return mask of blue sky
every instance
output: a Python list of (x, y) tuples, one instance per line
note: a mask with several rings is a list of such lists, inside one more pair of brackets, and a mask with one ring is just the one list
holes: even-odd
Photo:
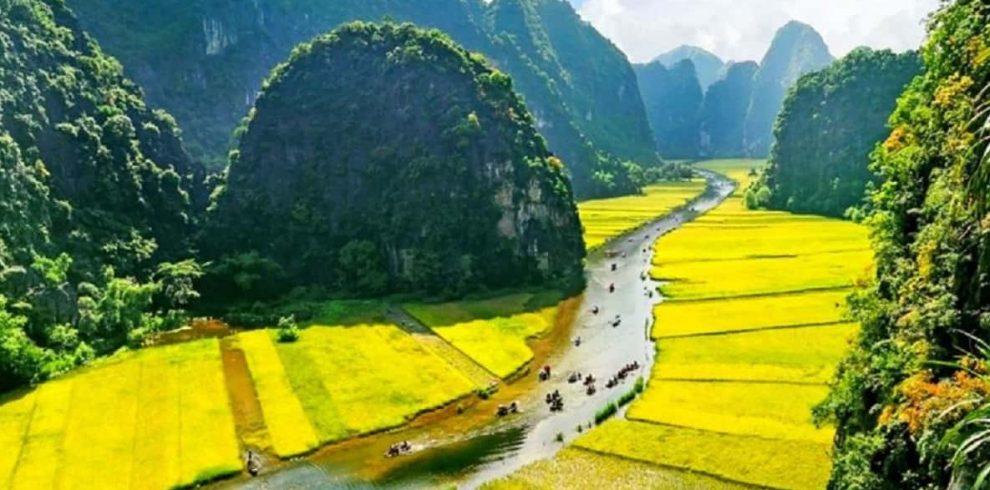
[(777, 28), (790, 20), (798, 20), (812, 25), (822, 34), (834, 55), (841, 56), (857, 46), (865, 45), (877, 48), (889, 48), (899, 51), (917, 48), (924, 37), (923, 20), (938, 6), (939, 0), (569, 0), (578, 10), (581, 16), (614, 42), (635, 62), (646, 61), (681, 44), (697, 45), (714, 52), (725, 59), (741, 60), (761, 58)]

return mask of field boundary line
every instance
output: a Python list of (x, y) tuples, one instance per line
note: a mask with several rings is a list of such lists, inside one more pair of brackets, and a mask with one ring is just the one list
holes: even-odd
[(657, 381), (662, 381), (688, 383), (731, 384), (729, 383), (742, 384), (776, 385), (799, 386), (809, 386), (828, 387), (828, 382), (820, 382), (785, 380), (755, 379), (751, 380), (743, 379), (713, 378), (667, 378), (660, 376), (652, 378)]
[(821, 443), (811, 440), (799, 438), (788, 438), (772, 437), (756, 434), (743, 434), (712, 430), (652, 420), (635, 417), (629, 417), (628, 414), (624, 420), (631, 422), (647, 424), (663, 427), (685, 430), (694, 431), (731, 437), (757, 439), (774, 442), (798, 442), (822, 446), (827, 449), (831, 449), (831, 445), (827, 443)]
[(794, 329), (794, 330), (842, 325), (856, 323), (849, 321), (830, 321), (828, 322), (816, 322), (799, 324), (781, 325), (762, 327), (758, 327), (734, 330), (726, 330), (688, 334), (683, 334), (660, 336), (655, 336), (654, 340), (658, 342), (662, 340), (671, 340), (730, 335), (762, 332)]
[(18, 448), (18, 454), (17, 459), (7, 479), (7, 484), (6, 488), (12, 488), (17, 474), (19, 470), (24, 454), (24, 449), (27, 444), (27, 439), (34, 421), (34, 417), (38, 404), (38, 396), (35, 391), (39, 388), (34, 388), (29, 392), (25, 393), (25, 397), (29, 394), (33, 395), (32, 406), (30, 413), (26, 415), (28, 421), (25, 425), (20, 438), (21, 442)]
[[(679, 298), (663, 293), (661, 285), (661, 294), (664, 294), (664, 302), (677, 303), (693, 303), (697, 302), (766, 297), (774, 297), (802, 293), (846, 290), (850, 290), (855, 287), (855, 283), (851, 279), (849, 284), (815, 287), (799, 289), (781, 291), (759, 292), (724, 296), (709, 296), (693, 298)], [(677, 282), (672, 280), (653, 277), (653, 280), (666, 284), (671, 284)]]
[(840, 249), (801, 253), (758, 254), (746, 255), (738, 257), (678, 259), (652, 264), (657, 267), (661, 267), (665, 265), (698, 263), (706, 263), (759, 260), (792, 259), (804, 257), (823, 255), (829, 255), (858, 252), (867, 252), (873, 250), (870, 248), (850, 248), (848, 249)]
[(737, 485), (757, 490), (789, 490), (782, 487), (767, 486), (730, 478), (726, 476), (711, 472), (684, 466), (644, 459), (639, 458), (586, 447), (575, 444), (570, 446), (571, 449), (582, 451), (595, 456), (618, 459), (623, 461), (632, 462), (683, 473), (695, 474), (705, 476), (723, 482)]

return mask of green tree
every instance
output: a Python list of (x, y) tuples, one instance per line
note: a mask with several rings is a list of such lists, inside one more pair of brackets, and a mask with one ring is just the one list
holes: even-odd
[(337, 266), (338, 279), (344, 289), (367, 295), (376, 295), (388, 290), (388, 272), (378, 248), (373, 242), (365, 240), (352, 240), (343, 246), (338, 253)]
[(825, 69), (802, 76), (785, 100), (776, 124), (775, 139), (768, 168), (761, 184), (772, 192), (766, 204), (772, 208), (842, 217), (848, 208), (862, 204), (867, 185), (878, 180), (869, 170), (870, 153), (889, 133), (887, 122), (896, 105), (896, 100), (906, 86), (921, 70), (920, 61), (916, 53), (910, 52), (902, 54), (859, 48)]

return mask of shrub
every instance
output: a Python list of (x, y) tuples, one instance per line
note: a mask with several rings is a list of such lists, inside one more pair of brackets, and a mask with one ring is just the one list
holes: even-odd
[(601, 424), (616, 414), (618, 411), (619, 406), (615, 402), (611, 402), (598, 411), (595, 415), (595, 424), (599, 425)]
[(289, 343), (297, 341), (299, 337), (299, 329), (294, 316), (291, 315), (280, 318), (278, 324), (278, 333), (277, 337), (279, 342), (285, 343)]

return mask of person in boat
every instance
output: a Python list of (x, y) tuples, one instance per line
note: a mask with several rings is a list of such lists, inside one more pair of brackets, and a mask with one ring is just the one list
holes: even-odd
[(249, 473), (252, 477), (257, 476), (260, 470), (260, 462), (256, 460), (255, 456), (252, 450), (250, 448), (247, 453), (246, 464), (247, 469)]

